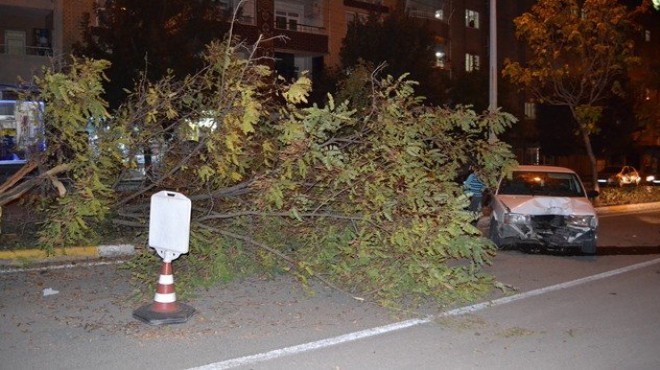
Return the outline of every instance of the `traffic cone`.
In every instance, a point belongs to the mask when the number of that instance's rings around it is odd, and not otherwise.
[[[145,305],[134,311],[133,316],[137,319],[152,325],[156,325],[182,323],[186,322],[194,313],[194,308],[182,303],[176,302],[176,295],[174,287],[174,281],[171,261],[164,261],[161,267],[160,275],[153,303]]]

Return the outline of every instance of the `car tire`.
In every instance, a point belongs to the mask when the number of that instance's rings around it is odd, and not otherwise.
[[[584,243],[581,247],[581,252],[586,255],[595,255],[597,250],[596,240],[594,239]]]

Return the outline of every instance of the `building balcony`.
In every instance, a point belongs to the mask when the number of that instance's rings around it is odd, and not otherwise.
[[[42,66],[50,64],[49,57],[53,55],[52,47],[54,42],[53,36],[54,32],[54,3],[50,0],[0,0],[0,83],[13,84],[18,82],[19,77],[26,81],[30,81],[34,73],[39,73]]]
[[[317,55],[328,54],[328,36],[323,34],[316,34],[306,33],[288,30],[275,29],[275,35],[284,35],[286,39],[279,38],[275,40],[275,48],[278,50],[294,52],[301,52],[305,54]]]
[[[383,4],[383,0],[344,0],[343,2],[344,6],[365,10],[371,12],[380,13],[384,14],[389,12],[389,8]]]
[[[18,49],[14,47],[8,47],[5,45],[0,45],[0,64],[3,68],[0,68],[0,83],[15,84],[19,82],[19,80],[30,81],[35,74],[40,74],[43,66],[50,65],[50,59],[52,55],[52,48],[30,46]]]
[[[274,27],[274,34],[285,36],[285,39],[276,39],[275,44],[275,48],[279,50],[286,50],[296,52],[301,52],[319,55],[328,53],[328,36],[325,28],[317,26],[298,23],[283,23],[276,20]]]
[[[449,35],[449,24],[444,11],[441,9],[424,8],[420,9],[421,8],[408,7],[406,10],[409,17],[426,24],[428,28],[435,36],[439,36],[447,39]]]

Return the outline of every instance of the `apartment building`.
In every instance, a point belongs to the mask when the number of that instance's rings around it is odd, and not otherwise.
[[[38,74],[43,66],[51,63],[52,58],[60,58],[70,53],[72,44],[80,40],[81,34],[80,23],[85,13],[93,13],[94,0],[0,0],[0,84],[15,85],[20,80],[29,81],[33,74]]]
[[[483,1],[479,0],[448,1],[444,0],[277,0],[250,0],[241,2],[237,0],[224,0],[222,5],[232,10],[241,3],[243,16],[236,28],[241,35],[253,41],[260,35],[265,39],[275,36],[283,36],[263,45],[267,54],[275,57],[275,67],[283,77],[292,78],[305,70],[312,75],[323,68],[339,66],[340,62],[339,53],[350,23],[356,20],[365,19],[372,13],[385,17],[394,11],[397,6],[403,6],[408,14],[427,24],[432,32],[437,33],[438,43],[429,51],[436,55],[438,67],[450,70],[455,67],[461,73],[467,57],[469,70],[480,68],[480,62],[486,59],[484,28],[479,27],[479,12],[484,17]],[[464,21],[462,8],[459,15],[450,20],[449,15],[455,11],[454,6],[465,6],[466,2],[475,9],[469,12],[470,21]],[[452,36],[457,38],[457,42],[448,42]],[[453,35],[450,31],[450,21],[453,21]]]
[[[339,64],[339,51],[350,22],[374,13],[386,16],[398,6],[403,6],[408,15],[426,24],[433,33],[437,42],[429,51],[435,54],[437,67],[447,70],[452,76],[459,76],[462,72],[483,69],[488,60],[488,2],[482,0],[231,0],[218,0],[219,6],[231,11],[241,4],[240,18],[235,27],[236,31],[248,40],[255,41],[261,35],[266,42],[262,44],[264,53],[275,57],[275,66],[284,77],[293,77],[305,70],[312,74],[322,68]],[[26,81],[53,57],[67,56],[73,44],[81,39],[80,23],[85,13],[94,15],[94,3],[103,4],[104,0],[0,0],[0,84],[16,84],[18,76]],[[274,36],[284,36],[270,40]]]
[[[269,57],[279,74],[287,78],[295,78],[305,70],[314,79],[324,68],[340,65],[339,52],[350,23],[374,13],[383,17],[401,9],[415,19],[426,24],[434,35],[435,44],[428,48],[435,58],[435,66],[453,76],[484,68],[488,59],[487,52],[488,30],[487,1],[477,0],[217,0],[218,7],[232,13],[239,7],[238,18],[234,24],[234,32],[249,42],[255,42],[261,37],[260,54]],[[93,22],[103,15],[105,0],[0,0],[0,87],[5,99],[11,99],[9,89],[39,73],[42,67],[69,55],[74,44],[82,39],[81,23],[87,13]],[[10,100],[0,114],[3,118],[3,132],[7,131],[17,140],[18,108],[14,108]]]

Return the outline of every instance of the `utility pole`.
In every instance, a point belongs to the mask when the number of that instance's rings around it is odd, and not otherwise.
[[[490,51],[489,60],[489,111],[494,112],[497,108],[497,77],[498,73],[497,66],[497,27],[496,0],[490,0],[489,29],[489,53]],[[491,130],[489,136],[489,141],[493,142],[497,140],[495,133]]]

